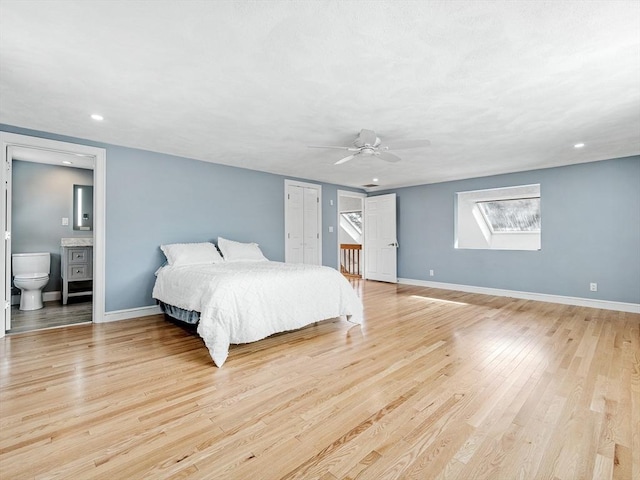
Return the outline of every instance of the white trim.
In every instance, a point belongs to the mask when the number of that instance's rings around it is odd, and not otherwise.
[[[52,291],[48,292],[44,292],[43,295],[43,300],[44,302],[53,301],[57,301],[61,299],[61,292],[59,291]]]
[[[97,323],[102,322],[105,314],[106,302],[106,280],[105,276],[106,268],[106,149],[98,149],[95,159],[94,176],[94,224],[93,235],[94,239],[93,254],[93,289],[92,293],[93,303],[93,321]]]
[[[403,278],[398,278],[398,283],[410,285],[418,286],[483,294],[554,303],[620,311],[632,313],[640,313],[640,304],[574,297],[528,292],[482,287],[427,281]]]
[[[115,311],[105,313],[101,321],[99,322],[94,321],[94,323],[105,323],[130,319],[154,315],[159,314],[163,314],[159,306],[155,304],[155,306],[140,307]]]
[[[94,273],[93,284],[93,322],[101,322],[105,313],[105,246],[106,236],[105,232],[106,224],[105,218],[106,210],[106,149],[81,144],[52,140],[44,138],[5,132],[0,132],[0,140],[2,164],[0,179],[3,183],[7,181],[10,186],[11,180],[10,172],[5,168],[5,162],[11,161],[7,156],[9,147],[21,147],[35,149],[46,150],[59,153],[74,154],[93,160],[94,182],[94,228],[93,269]],[[10,287],[11,278],[9,269],[0,285],[7,292],[7,283]],[[7,242],[1,242],[0,256],[5,259],[10,253],[7,248]],[[7,326],[5,322],[0,322],[0,338],[4,337]],[[5,225],[6,217],[2,212],[2,228],[9,229],[11,225]]]

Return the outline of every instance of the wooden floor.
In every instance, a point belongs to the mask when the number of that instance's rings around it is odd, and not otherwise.
[[[374,282],[353,281],[365,299],[366,317],[362,327],[340,320],[327,322],[251,344],[232,347],[227,362],[220,370],[214,366],[202,341],[189,331],[169,323],[160,316],[104,324],[82,325],[8,336],[1,340],[0,389],[0,478],[120,479],[191,478],[214,479],[550,479],[640,479],[640,315]]]
[[[44,308],[36,310],[26,311],[19,310],[19,306],[15,305],[11,307],[11,329],[8,333],[12,334],[57,327],[81,323],[91,322],[93,314],[91,297],[79,297],[77,298],[70,298],[68,304],[63,306],[60,300],[44,302]]]

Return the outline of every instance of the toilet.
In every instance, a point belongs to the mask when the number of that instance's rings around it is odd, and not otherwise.
[[[35,310],[43,308],[42,291],[49,281],[50,265],[50,252],[42,253],[26,253],[12,254],[12,266],[14,278],[14,285],[22,290],[19,310]]]

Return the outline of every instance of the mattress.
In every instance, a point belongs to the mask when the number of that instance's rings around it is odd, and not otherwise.
[[[362,303],[350,283],[336,270],[329,267],[266,261],[256,262],[228,262],[212,264],[181,266],[166,266],[159,269],[153,291],[153,297],[163,303],[186,311],[199,312],[198,333],[203,339],[215,364],[219,367],[227,360],[229,345],[256,341],[276,333],[297,329],[320,320],[343,317],[354,323],[362,322]]]

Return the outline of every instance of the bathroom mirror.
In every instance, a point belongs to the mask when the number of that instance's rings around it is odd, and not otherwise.
[[[73,185],[73,229],[78,230],[89,231],[93,229],[93,186],[89,185]]]

